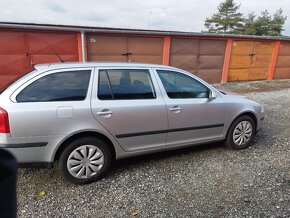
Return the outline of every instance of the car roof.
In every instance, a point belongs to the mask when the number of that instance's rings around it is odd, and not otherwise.
[[[40,70],[47,69],[54,70],[52,69],[70,68],[89,67],[128,67],[133,68],[131,67],[150,68],[159,68],[176,69],[176,68],[168,66],[161,65],[155,64],[140,63],[116,62],[64,62],[62,63],[55,63],[39,64],[35,65],[35,69]]]

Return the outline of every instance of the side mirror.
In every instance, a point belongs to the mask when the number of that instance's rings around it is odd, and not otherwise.
[[[216,93],[210,90],[209,93],[209,98],[210,100],[214,99],[218,98],[217,97]]]

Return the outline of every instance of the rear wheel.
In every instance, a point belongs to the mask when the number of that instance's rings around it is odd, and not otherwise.
[[[251,117],[247,115],[243,115],[243,116],[238,117],[231,125],[228,132],[227,137],[225,142],[226,146],[236,150],[243,149],[249,146],[255,134],[256,125],[254,121]]]
[[[97,138],[89,137],[85,137],[76,140],[72,142],[65,148],[60,157],[59,162],[59,169],[65,179],[72,183],[77,184],[84,184],[93,182],[97,180],[106,172],[110,165],[111,159],[111,155],[110,151],[105,142]]]

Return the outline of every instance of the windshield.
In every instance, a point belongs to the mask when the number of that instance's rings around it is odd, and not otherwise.
[[[31,73],[37,70],[35,70],[35,69],[31,71],[30,70],[27,74],[26,72],[25,74],[18,77],[9,83],[5,85],[2,87],[0,87],[0,94],[2,94],[7,88],[21,79],[27,77]]]

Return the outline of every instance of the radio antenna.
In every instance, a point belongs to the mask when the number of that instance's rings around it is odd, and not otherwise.
[[[53,48],[45,39],[39,36],[39,38],[41,38],[48,46],[59,59],[63,64],[65,62],[60,56]]]

